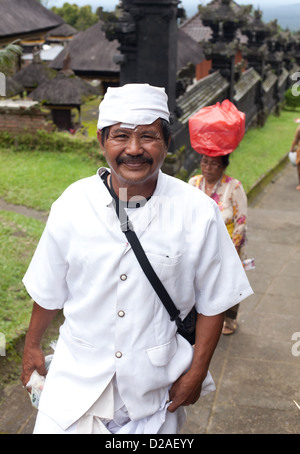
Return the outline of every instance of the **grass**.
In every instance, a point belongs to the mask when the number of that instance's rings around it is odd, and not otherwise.
[[[104,164],[99,155],[99,163],[95,163],[95,159],[73,152],[43,151],[16,151],[12,149],[0,149],[0,196],[8,202],[41,210],[49,211],[52,203],[64,190],[68,186],[75,181],[95,174],[97,167]],[[0,330],[5,336],[7,350],[12,355],[12,347],[16,339],[23,335],[27,329],[32,307],[32,303],[22,283],[22,279],[28,266],[44,227],[42,222],[10,212],[0,211],[0,296],[1,300],[0,313]]]
[[[95,174],[97,167],[96,163],[86,157],[78,155],[74,152],[62,153],[58,151],[17,151],[0,149],[0,197],[4,199],[9,203],[19,204],[38,209],[48,211],[52,203],[64,190],[68,186],[75,181]],[[100,150],[99,153],[99,166],[104,164],[100,159]]]
[[[97,123],[99,112],[99,107],[100,101],[103,97],[98,97],[96,98],[91,100],[91,101],[84,103],[81,107],[82,124],[86,130],[88,134],[89,137],[96,137],[97,133]]]
[[[271,115],[268,119],[264,127],[259,129],[250,129],[246,134],[243,140],[236,151],[232,155],[228,169],[228,173],[241,181],[246,192],[251,188],[260,177],[274,167],[289,151],[292,143],[297,126],[295,120],[300,114],[294,111],[283,110],[280,116],[275,116]]]
[[[0,266],[0,298],[1,302],[0,309],[0,332],[5,335],[7,350],[13,344],[13,340],[20,336],[28,325],[32,304],[22,283],[21,280],[27,268],[33,252],[44,227],[42,222],[32,219],[10,212],[0,211],[0,253],[1,257]]]
[[[102,165],[99,151],[99,164],[93,157],[72,151],[60,152],[56,150],[51,151],[33,150],[16,151],[13,147],[0,149],[0,196],[8,202],[48,211],[52,203],[63,191],[68,185],[77,180],[95,174],[97,167]],[[13,345],[15,339],[24,333],[28,325],[32,304],[21,282],[44,226],[42,222],[13,213],[0,211],[0,251],[1,255],[0,274],[0,295],[1,299],[0,316],[0,332],[5,334],[7,346]],[[299,115],[297,111],[283,111],[280,117],[270,116],[263,128],[249,130],[238,148],[232,155],[228,173],[241,180],[247,192],[259,178],[280,161],[289,150],[296,128],[295,119]],[[95,114],[91,114],[86,123],[95,124]],[[96,109],[96,103],[91,108]]]

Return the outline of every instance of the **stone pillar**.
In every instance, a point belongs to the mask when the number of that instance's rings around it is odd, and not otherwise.
[[[180,9],[178,9],[179,0],[122,0],[120,4],[122,11],[119,19],[106,25],[106,34],[109,39],[117,39],[120,43],[120,54],[115,57],[115,61],[120,64],[120,84],[133,83],[147,83],[158,86],[165,87],[169,98],[169,109],[173,115],[175,111],[177,60],[177,19]]]
[[[261,76],[262,80],[264,80],[266,75],[265,73],[266,69],[266,61],[268,53],[268,49],[266,41],[270,34],[270,30],[268,26],[262,21],[262,10],[255,10],[253,19],[246,24],[241,30],[248,38],[248,42],[246,46],[245,45],[243,51],[243,55],[247,60],[248,63],[247,68],[253,67],[257,73]]]
[[[235,58],[238,47],[238,43],[236,37],[236,32],[243,24],[248,11],[247,7],[240,7],[237,12],[232,0],[218,0],[210,3],[205,7],[199,7],[202,21],[204,25],[211,28],[213,33],[210,42],[204,44],[203,52],[208,60],[212,60],[212,67],[211,72],[220,71],[221,75],[228,80],[230,84],[228,98],[233,102],[234,92],[234,76]]]

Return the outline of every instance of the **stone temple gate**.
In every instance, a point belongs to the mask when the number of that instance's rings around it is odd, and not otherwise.
[[[177,20],[183,10],[178,7],[180,0],[124,0],[121,2],[122,12],[117,21],[110,21],[105,28],[106,34],[109,39],[117,39],[120,44],[119,50],[120,54],[115,56],[115,61],[120,64],[120,85],[128,83],[148,83],[152,85],[165,87],[169,98],[169,108],[172,114],[175,110],[177,59],[177,37],[178,29]]]

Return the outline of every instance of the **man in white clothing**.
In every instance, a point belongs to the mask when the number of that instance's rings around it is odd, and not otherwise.
[[[223,324],[223,312],[253,293],[215,203],[201,192],[181,181],[162,173],[160,169],[166,156],[170,139],[169,115],[166,90],[146,84],[130,84],[116,88],[109,88],[99,108],[98,135],[109,169],[99,169],[96,175],[74,183],[53,203],[46,227],[23,281],[34,302],[31,320],[26,338],[21,379],[25,387],[34,369],[45,376],[44,357],[40,344],[43,334],[57,312],[63,308],[65,319],[41,397],[35,433],[178,433],[184,422],[184,407],[195,403],[200,396],[215,388],[208,370]],[[177,328],[141,268],[121,228],[115,209],[115,199],[126,205],[127,214],[151,264],[173,300],[183,320],[194,305],[197,311],[195,347],[177,333]]]

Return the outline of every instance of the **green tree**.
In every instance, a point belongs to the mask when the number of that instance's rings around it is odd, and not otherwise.
[[[79,7],[79,12],[75,26],[76,30],[84,30],[90,27],[95,24],[99,21],[98,15],[93,13],[90,5],[86,5],[80,8]]]
[[[17,41],[12,42],[2,49],[0,49],[0,71],[5,73],[6,75],[10,75],[12,72],[16,63],[16,57],[22,54],[22,48],[17,44],[16,43],[20,40],[15,40]]]
[[[65,22],[70,25],[81,31],[85,30],[99,21],[99,18],[97,14],[93,13],[90,5],[86,5],[81,7],[75,4],[64,3],[62,7],[52,7],[51,10],[55,13],[62,17]]]
[[[48,6],[48,4],[49,0],[37,0],[37,2],[41,4],[47,8]]]
[[[118,8],[117,6],[114,12],[105,11],[103,8],[104,7],[98,7],[96,10],[96,14],[101,21],[105,22],[109,20],[114,20],[112,19],[116,18],[116,14],[118,13]]]
[[[76,22],[78,18],[80,8],[75,4],[64,3],[62,7],[52,7],[51,10],[58,15],[62,17],[65,22],[70,25],[75,27]]]

